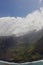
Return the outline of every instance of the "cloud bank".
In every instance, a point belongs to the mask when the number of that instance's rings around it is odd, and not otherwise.
[[[33,30],[36,30],[37,31],[43,28],[43,8],[40,8],[40,12],[39,10],[37,10],[31,13],[24,17],[1,17],[0,20],[0,36],[9,35],[16,34],[17,36],[22,35],[28,33]]]

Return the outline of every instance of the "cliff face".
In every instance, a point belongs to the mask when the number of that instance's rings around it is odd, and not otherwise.
[[[8,36],[1,36],[0,39],[0,59],[5,59],[6,53],[9,48],[15,47],[15,46],[17,42],[16,37],[12,38],[14,37],[10,36],[6,37]]]
[[[36,51],[43,55],[43,36],[40,40],[39,39],[35,45],[35,47]]]
[[[43,58],[43,30],[41,30],[36,32],[36,30],[32,31],[29,33],[18,37],[13,35],[11,36],[0,36],[0,60],[2,60],[14,62],[20,62],[33,61],[38,60]]]

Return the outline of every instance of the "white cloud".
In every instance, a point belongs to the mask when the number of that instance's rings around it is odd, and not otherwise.
[[[36,10],[36,11],[29,14],[25,17],[16,17],[18,18],[14,17],[1,17],[0,20],[0,35],[11,35],[12,34],[21,35],[31,31],[35,29],[38,30],[42,29],[43,25],[43,8],[40,8],[40,12],[39,10]]]

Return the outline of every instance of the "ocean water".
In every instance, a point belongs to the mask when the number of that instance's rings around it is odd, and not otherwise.
[[[39,60],[41,61],[30,62],[24,63],[12,63],[8,62],[0,61],[0,65],[43,65],[43,60]]]

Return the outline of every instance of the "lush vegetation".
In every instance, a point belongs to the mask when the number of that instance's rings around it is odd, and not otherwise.
[[[0,59],[3,60],[13,62],[19,63],[20,62],[29,62],[38,60],[43,59],[43,37],[39,40],[34,42],[28,43],[19,43],[19,44],[12,47],[8,47],[8,49],[6,43],[4,45],[5,40],[4,43],[1,39],[0,44]],[[11,41],[11,43],[12,43],[12,42]]]
[[[28,46],[25,46],[25,45],[20,45],[15,48],[12,48],[12,49],[8,50],[10,53],[7,52],[8,55],[7,55],[7,57],[9,61],[12,61],[12,62],[31,62],[31,61],[35,61],[40,59],[42,59],[42,55],[39,52],[36,51],[35,44],[32,43],[32,44],[29,45]],[[9,56],[11,57],[9,58]],[[10,55],[11,55],[11,56]]]

